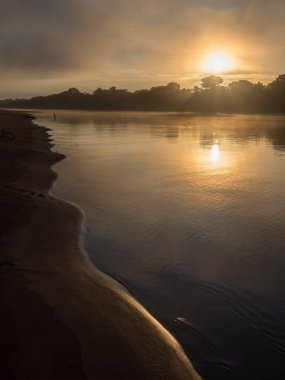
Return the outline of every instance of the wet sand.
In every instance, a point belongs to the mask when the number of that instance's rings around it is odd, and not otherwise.
[[[139,304],[115,281],[96,270],[89,260],[81,245],[83,214],[75,206],[50,196],[49,192],[56,177],[51,166],[65,157],[50,151],[51,145],[46,128],[36,126],[28,115],[18,112],[0,111],[0,128],[14,133],[15,140],[0,139],[0,318],[0,378],[5,380],[58,379],[200,379],[191,364],[174,338]]]

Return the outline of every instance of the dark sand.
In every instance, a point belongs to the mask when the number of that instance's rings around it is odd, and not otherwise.
[[[50,144],[46,128],[34,125],[26,114],[0,111],[0,127],[15,134],[16,139],[12,141],[0,139],[0,346],[0,380],[115,379],[199,379],[191,364],[174,338],[122,288],[114,281],[95,269],[82,249],[81,244],[83,215],[75,206],[49,196],[49,191],[56,177],[50,166],[65,157],[50,151]]]

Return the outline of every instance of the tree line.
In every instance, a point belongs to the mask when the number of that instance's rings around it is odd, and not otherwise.
[[[259,82],[253,83],[247,80],[238,80],[231,83],[226,86],[222,78],[218,76],[212,75],[202,78],[200,87],[195,85],[192,89],[181,88],[179,84],[175,82],[168,83],[166,86],[158,86],[147,89],[138,90],[133,92],[127,90],[114,87],[107,89],[98,88],[92,93],[81,92],[76,88],[70,88],[69,90],[56,94],[45,96],[37,96],[30,99],[6,99],[0,101],[0,107],[5,108],[35,108],[58,109],[78,109],[91,110],[114,111],[132,110],[135,111],[162,111],[224,113],[285,113],[285,74],[278,76],[275,80],[266,85]]]

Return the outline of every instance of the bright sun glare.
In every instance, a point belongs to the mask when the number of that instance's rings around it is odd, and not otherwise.
[[[202,66],[204,70],[215,73],[220,73],[228,70],[232,68],[233,64],[233,58],[230,54],[224,53],[210,53],[205,59],[202,63]]]
[[[211,162],[214,163],[218,163],[220,160],[220,151],[219,146],[218,144],[214,144],[211,149]]]

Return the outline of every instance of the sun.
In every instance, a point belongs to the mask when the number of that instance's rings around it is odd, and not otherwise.
[[[233,57],[231,54],[227,53],[210,53],[202,62],[202,66],[203,70],[208,71],[206,72],[219,73],[224,72],[230,70],[233,66]]]

